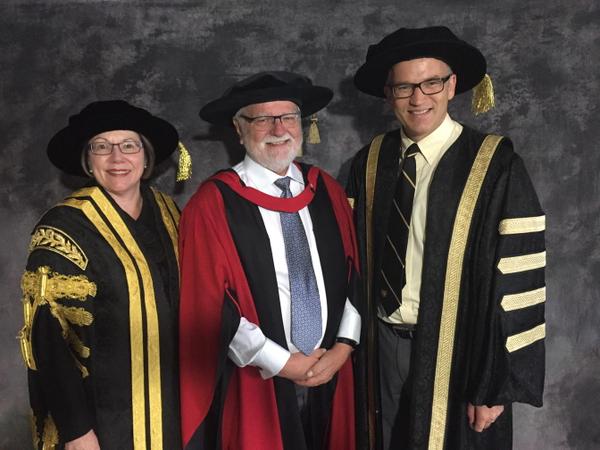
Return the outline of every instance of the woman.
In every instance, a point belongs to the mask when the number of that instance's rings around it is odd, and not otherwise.
[[[178,145],[178,134],[171,124],[123,101],[102,101],[90,104],[69,120],[69,124],[52,138],[48,146],[48,157],[55,166],[69,174],[87,175],[93,179],[89,186],[75,192],[45,214],[33,230],[27,267],[22,279],[25,324],[20,335],[23,354],[28,367],[33,435],[36,448],[77,450],[86,449],[180,449],[177,354],[178,287],[177,240],[178,209],[170,198],[147,186],[141,180],[149,177],[155,164],[169,157]]]

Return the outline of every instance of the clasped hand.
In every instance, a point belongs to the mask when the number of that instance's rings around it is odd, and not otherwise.
[[[346,361],[352,351],[352,346],[342,343],[336,343],[331,349],[327,350],[323,348],[316,349],[313,353],[307,356],[300,352],[292,354],[290,358],[278,375],[288,379],[299,385],[310,387],[317,386],[326,383],[332,379]]]

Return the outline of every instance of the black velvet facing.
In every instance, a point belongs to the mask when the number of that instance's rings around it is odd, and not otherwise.
[[[222,182],[215,181],[223,197],[229,226],[253,296],[261,328],[265,335],[283,347],[287,348],[280,307],[275,271],[273,264],[269,239],[258,207],[239,196]],[[328,307],[328,320],[322,346],[328,348],[333,345],[343,312],[347,289],[347,265],[338,226],[324,182],[319,180],[315,196],[309,207],[324,277]],[[336,377],[327,384],[309,390],[307,407],[309,411],[309,429],[305,434],[299,414],[294,386],[291,381],[278,377],[273,378],[281,427],[281,433],[285,450],[315,450],[323,448],[325,435],[328,429],[332,398],[335,387]],[[302,169],[305,176],[309,167],[302,165]]]

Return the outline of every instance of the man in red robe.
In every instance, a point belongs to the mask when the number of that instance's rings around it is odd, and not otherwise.
[[[234,126],[247,153],[243,161],[232,168],[217,173],[201,185],[184,210],[180,224],[181,291],[180,338],[182,421],[183,440],[185,449],[269,449],[294,450],[355,448],[354,382],[350,354],[360,339],[361,319],[354,304],[357,258],[352,215],[343,189],[329,175],[315,167],[293,162],[302,146],[301,118],[315,113],[329,102],[333,93],[327,88],[313,85],[309,78],[288,72],[263,72],[238,82],[219,98],[204,106],[199,115],[212,124]]]

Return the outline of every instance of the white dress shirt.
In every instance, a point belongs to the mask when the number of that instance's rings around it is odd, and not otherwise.
[[[239,367],[250,365],[258,367],[264,379],[277,375],[286,364],[292,353],[299,352],[291,341],[291,307],[288,268],[285,252],[285,247],[279,212],[259,207],[269,239],[276,276],[283,324],[288,348],[282,347],[265,336],[257,325],[242,317],[238,329],[229,346],[228,356]],[[282,192],[274,183],[281,176],[263,167],[246,155],[245,159],[233,168],[245,184],[271,196],[280,197]],[[321,337],[315,347],[319,349],[327,323],[327,301],[323,274],[308,206],[298,211],[306,233],[321,303],[322,327]],[[359,343],[361,326],[361,316],[347,298],[337,336],[349,339]],[[303,175],[296,165],[291,164],[285,176],[291,177],[290,189],[294,197],[304,190]]]
[[[402,290],[402,305],[388,317],[379,317],[383,320],[392,323],[416,324],[418,315],[423,261],[423,253],[425,238],[426,220],[429,188],[435,171],[440,160],[445,153],[461,134],[463,127],[447,115],[438,128],[417,143],[421,152],[415,156],[416,168],[416,183],[406,255],[406,266],[405,271],[406,283]],[[414,142],[401,131],[401,143],[403,152]]]

